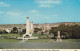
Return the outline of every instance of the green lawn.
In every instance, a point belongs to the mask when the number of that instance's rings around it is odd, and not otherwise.
[[[80,42],[80,39],[65,39],[62,41],[73,42]]]
[[[55,39],[37,39],[33,40],[29,40],[26,42],[53,42],[57,40]],[[80,42],[80,39],[62,39],[62,42]]]
[[[15,34],[2,34],[3,37],[9,37],[14,36],[19,37],[23,35]]]
[[[53,40],[53,42],[57,40],[55,39],[36,39],[32,40],[28,40],[27,42],[52,42]],[[2,38],[4,39],[0,38],[0,42],[18,42],[22,40],[12,39],[8,39]],[[80,42],[80,39],[63,39],[62,43],[63,42]]]
[[[51,42],[55,40],[53,39],[37,39],[33,40],[29,40],[26,42]]]
[[[6,39],[2,38],[4,39],[0,38],[0,42],[19,42],[21,40],[13,39]]]
[[[32,34],[32,36],[38,36],[36,37],[45,36],[49,36],[46,34],[42,34],[44,35],[38,34]]]
[[[18,37],[22,35],[16,34],[2,34],[2,37],[0,37],[0,42],[19,42],[21,40],[13,39],[7,39],[3,37],[9,37],[14,36]]]
[[[23,35],[17,34],[2,34],[3,37],[11,37],[12,36],[21,37]],[[36,37],[47,36],[49,35],[46,34],[42,34],[44,35],[38,34],[33,34],[32,36]]]
[[[14,36],[19,37],[23,35],[15,34],[2,34],[2,37],[0,37],[0,42],[18,42],[22,40],[12,39],[7,39],[3,37],[9,37]],[[57,40],[55,39],[36,39],[32,40],[28,40],[27,42],[52,42],[53,40],[53,42]],[[62,39],[64,43],[65,42],[80,42],[80,39]],[[32,35],[38,37],[43,36],[47,36],[45,33],[44,35],[38,34],[34,34]]]

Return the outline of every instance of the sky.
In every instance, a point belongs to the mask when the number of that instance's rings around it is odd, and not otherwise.
[[[51,23],[66,22],[80,22],[80,0],[0,0],[0,24],[26,24],[27,17],[26,19],[27,15],[29,17],[29,21],[32,22],[34,22],[36,24],[41,23],[39,24],[44,23]]]

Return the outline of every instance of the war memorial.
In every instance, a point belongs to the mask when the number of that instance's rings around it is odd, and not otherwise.
[[[57,33],[56,39],[52,38],[54,39],[44,38],[41,38],[40,40],[40,36],[43,36],[45,37],[44,35],[45,35],[47,34],[42,35],[43,34],[39,35],[37,33],[37,36],[32,36],[35,35],[34,32],[34,26],[33,22],[29,22],[29,17],[27,17],[27,20],[25,28],[26,28],[26,32],[25,33],[20,35],[19,37],[18,35],[16,39],[15,36],[16,38],[15,34],[11,34],[13,35],[11,37],[9,33],[9,37],[10,36],[9,38],[7,33],[6,36],[7,36],[6,40],[4,36],[5,34],[1,35],[0,36],[0,41],[3,41],[1,42],[0,43],[0,48],[2,49],[6,48],[7,49],[17,49],[15,48],[20,49],[75,49],[73,48],[78,49],[80,46],[80,42],[74,41],[71,42],[68,40],[60,38],[63,37],[61,35],[61,31],[58,30]],[[52,36],[52,35],[51,34],[51,36]],[[47,37],[49,36],[46,36]],[[12,37],[13,37],[13,38],[12,39]],[[78,39],[78,41],[79,41],[79,40]]]
[[[23,41],[27,41],[29,39],[38,39],[38,37],[32,37],[32,35],[34,31],[33,22],[30,22],[29,24],[29,17],[27,17],[26,28],[26,33],[22,35],[24,36],[22,37],[16,38],[18,39],[22,39]]]
[[[0,51],[80,51],[80,0],[0,0]]]

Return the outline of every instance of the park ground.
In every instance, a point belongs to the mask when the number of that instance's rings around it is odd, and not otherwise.
[[[57,40],[55,39],[36,39],[32,40],[28,40],[27,42],[52,42],[53,40],[53,42]],[[22,40],[14,39],[16,38],[12,39],[9,39],[0,37],[0,42],[18,42]],[[61,39],[65,42],[80,42],[80,39]],[[15,34],[2,34],[3,37],[11,37],[12,36],[21,37],[23,35]],[[48,35],[44,35],[37,34],[32,36],[36,36],[39,37],[42,36],[46,36]]]
[[[56,39],[41,39],[29,40],[25,42],[19,42],[22,40],[15,39],[11,39],[1,38],[0,36],[0,49],[80,49],[80,39],[62,39],[62,42],[57,42]],[[16,36],[20,36],[22,35],[12,34],[4,34],[1,36],[6,37]],[[39,35],[35,35],[37,36],[41,36],[40,33]],[[47,35],[42,35],[45,36]],[[35,36],[34,34],[33,36]]]

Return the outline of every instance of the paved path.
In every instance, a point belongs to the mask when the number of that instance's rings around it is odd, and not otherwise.
[[[25,42],[19,43],[21,42],[17,43],[0,43],[0,48],[13,49],[80,49],[80,42],[51,42],[53,43],[47,42]]]

